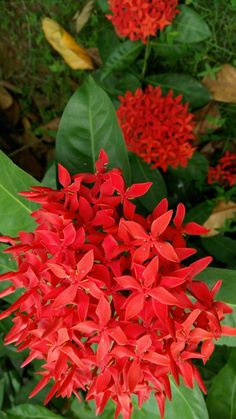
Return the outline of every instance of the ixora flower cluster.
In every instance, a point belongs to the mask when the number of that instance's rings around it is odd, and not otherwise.
[[[192,156],[195,150],[191,142],[194,138],[193,129],[194,129],[193,116],[188,110],[188,104],[181,104],[182,96],[173,97],[172,91],[169,91],[168,96],[163,96],[160,86],[154,87],[149,84],[144,92],[139,87],[134,94],[128,91],[124,96],[119,97],[121,104],[117,111],[117,115],[121,126],[128,149],[142,158],[149,164],[151,163],[153,168],[159,167],[166,171],[169,165],[175,168],[180,165],[186,167],[188,161]]]
[[[179,12],[177,8],[178,4],[178,0],[108,0],[108,4],[112,14],[106,15],[112,22],[119,36],[129,37],[133,41],[140,40],[144,43],[146,42],[149,36],[155,36],[158,31],[162,31],[166,26],[170,24],[177,14]]]
[[[233,187],[236,183],[236,153],[227,151],[226,152],[220,159],[219,162],[215,167],[211,167],[209,170],[208,175],[208,182],[209,184],[218,183],[222,185]]]
[[[213,339],[218,338],[223,334],[236,334],[234,329],[220,324],[225,314],[231,312],[231,308],[213,299],[222,284],[220,280],[211,288],[194,277],[212,261],[209,256],[188,265],[185,260],[195,253],[194,249],[186,247],[185,235],[205,233],[205,229],[194,223],[183,224],[185,209],[180,203],[173,218],[173,210],[168,210],[166,199],[162,200],[147,218],[136,213],[136,207],[131,200],[144,194],[151,187],[150,183],[133,184],[127,190],[120,169],[106,170],[108,159],[102,150],[96,165],[96,174],[82,173],[71,177],[65,168],[59,165],[59,181],[62,187],[59,191],[44,187],[33,187],[31,192],[22,193],[28,199],[40,203],[41,207],[32,213],[38,225],[33,233],[21,232],[18,238],[1,237],[1,241],[12,245],[7,251],[17,260],[19,270],[1,275],[1,281],[9,280],[13,283],[0,296],[12,293],[18,288],[24,289],[22,295],[0,315],[1,320],[13,313],[13,326],[6,337],[5,344],[16,343],[18,350],[29,349],[30,354],[22,365],[26,365],[35,359],[43,360],[41,379],[31,394],[31,398],[53,378],[54,383],[46,399],[46,403],[54,396],[70,397],[73,392],[79,399],[79,390],[87,391],[87,400],[95,400],[98,414],[102,412],[108,400],[112,399],[116,405],[116,419],[120,412],[124,419],[130,419],[132,411],[131,395],[137,395],[139,407],[154,393],[163,418],[166,397],[171,398],[169,375],[173,376],[177,385],[181,375],[186,386],[192,387],[195,379],[203,391],[206,391],[193,359],[201,359],[205,364],[214,349]]]

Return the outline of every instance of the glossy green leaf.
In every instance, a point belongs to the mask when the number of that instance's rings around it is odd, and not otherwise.
[[[98,35],[98,39],[97,46],[99,50],[99,53],[103,63],[105,63],[108,58],[112,53],[121,43],[120,39],[117,36],[113,27],[111,28],[107,27],[105,30],[99,31]]]
[[[131,175],[132,183],[153,182],[153,184],[149,190],[144,196],[139,198],[142,204],[151,212],[159,202],[162,199],[167,196],[167,191],[166,187],[165,182],[159,170],[153,170],[150,166],[137,156],[132,153],[130,159]]]
[[[29,401],[29,395],[34,389],[38,383],[40,379],[40,375],[34,375],[32,379],[28,380],[22,385],[20,389],[15,396],[14,401],[14,405],[27,404]],[[31,399],[30,398],[30,403],[33,404],[43,405],[45,399],[50,390],[53,384],[54,383],[50,382]]]
[[[0,381],[0,409],[2,408],[4,396],[4,392],[5,382],[4,378],[1,378]]]
[[[8,410],[7,411],[7,418],[10,419],[62,419],[62,416],[56,414],[43,406],[31,404],[22,404],[17,406],[16,406]]]
[[[181,418],[184,419],[208,419],[208,415],[205,402],[200,390],[196,385],[193,390],[188,388],[183,385],[177,386],[171,379],[172,401],[166,400],[165,419]],[[152,394],[148,400],[140,410],[137,406],[136,398],[133,399],[134,411],[133,409],[132,419],[160,419],[160,416],[156,400]],[[82,419],[93,419],[95,416],[95,406],[93,402],[79,404],[75,399],[71,405],[71,409],[75,418]],[[113,418],[115,409],[115,403],[109,402],[103,412],[99,417],[102,419],[109,419]]]
[[[108,4],[107,0],[97,0],[97,2],[100,7],[104,13],[107,13],[109,10]]]
[[[189,49],[188,45],[184,44],[174,44],[176,43],[169,44],[166,42],[162,42],[158,41],[150,41],[150,45],[151,45],[153,50],[156,55],[166,59],[177,60],[184,57],[189,54]]]
[[[176,18],[173,25],[173,31],[178,33],[175,37],[175,41],[182,43],[194,43],[202,41],[210,37],[211,33],[210,29],[208,25],[202,17],[196,12],[191,8],[183,5],[179,7],[181,11],[179,15]]]
[[[207,405],[210,419],[222,418],[229,419],[236,419],[236,349],[234,349],[231,354],[230,358],[228,362],[220,371],[216,376],[213,381],[209,394],[207,398]]]
[[[196,277],[207,283],[211,288],[215,284],[218,279],[223,280],[222,285],[217,295],[217,300],[221,300],[228,304],[236,307],[236,270],[225,269],[217,268],[207,268]]]
[[[217,236],[202,238],[202,244],[206,251],[211,255],[217,260],[226,264],[231,268],[236,268],[236,240],[234,240],[228,237],[226,237],[222,235],[215,235]]]
[[[201,107],[210,101],[211,97],[210,93],[206,87],[200,82],[191,76],[186,74],[170,73],[165,73],[161,74],[148,76],[145,80],[148,83],[154,86],[161,85],[163,93],[167,93],[171,88],[176,95],[182,95],[184,100],[190,103],[193,108]]]
[[[202,393],[196,385],[193,389],[188,388],[183,385],[178,386],[171,380],[172,397],[172,401],[166,400],[165,419],[181,418],[182,419],[208,419],[208,414],[205,402]],[[131,419],[159,419],[160,417],[159,412],[157,407],[157,403],[153,395],[149,399],[143,406],[141,410],[136,408],[134,413]]]
[[[28,190],[32,186],[40,184],[32,177],[17,166],[0,150],[0,168],[1,166],[0,175],[0,233],[6,235],[10,235],[14,236],[18,234],[19,231],[30,231],[34,229],[36,224],[30,215],[33,209],[37,208],[37,205],[27,200],[18,194],[19,192]]]
[[[55,189],[57,188],[57,183],[56,170],[56,166],[55,162],[52,162],[52,163],[47,170],[41,182],[43,186],[46,186]]]
[[[78,419],[95,419],[96,415],[95,413],[96,411],[96,407],[94,401],[84,402],[80,403],[76,397],[71,404],[70,409],[73,415],[73,418]],[[108,401],[104,410],[102,414],[97,417],[100,419],[111,419],[114,417],[115,409],[115,405],[112,401]]]
[[[128,184],[130,180],[130,173],[128,156],[122,133],[118,123],[115,111],[111,102],[108,96],[95,82],[90,76],[86,81],[74,94],[67,105],[62,116],[57,136],[56,147],[56,160],[63,164],[72,174],[85,171],[92,172],[95,170],[95,163],[99,153],[102,148],[107,152],[109,159],[109,165],[112,167],[118,167],[122,170]]]
[[[2,274],[10,270],[15,270],[16,268],[16,262],[10,257],[12,256],[7,253],[3,253],[3,250],[9,247],[8,245],[1,243],[0,244],[0,274]]]
[[[221,324],[236,328],[236,305],[231,305],[234,311],[226,316],[224,320],[223,320]],[[236,347],[236,337],[229,336],[226,336],[222,337],[214,343],[219,346],[225,345],[229,347]]]
[[[187,211],[186,217],[185,218],[185,222],[189,222],[190,221],[195,222],[201,224],[203,224],[209,217],[210,216],[215,205],[214,201],[205,201]]]
[[[207,283],[210,288],[215,284],[217,280],[222,280],[222,285],[219,291],[216,296],[216,300],[222,301],[231,306],[234,311],[230,314],[226,316],[222,323],[232,327],[236,327],[236,270],[225,269],[215,268],[207,268],[197,276],[197,278]],[[222,337],[214,342],[218,345],[225,345],[235,347],[236,345],[236,337]]]
[[[7,245],[0,243],[0,274],[2,274],[9,271],[15,271],[16,269],[16,262],[12,259],[10,255],[6,253],[3,253],[3,250],[8,247]],[[11,304],[20,296],[21,291],[17,290],[14,294],[11,294],[5,297],[3,297],[3,301],[4,300]],[[13,284],[9,281],[0,281],[0,293],[8,287],[12,285]]]
[[[134,42],[127,40],[116,47],[111,53],[108,57],[106,61],[102,70],[102,79],[103,79],[113,72],[124,70],[124,69],[129,67],[137,58],[140,54],[144,47],[143,43],[138,42]]]
[[[134,92],[137,88],[141,87],[141,84],[139,79],[134,75],[130,73],[126,72],[124,73],[126,74],[120,75],[112,74],[103,80],[101,80],[99,74],[97,73],[94,78],[99,85],[100,86],[107,92],[112,99],[115,99],[119,107],[119,103],[118,96],[123,95],[125,94],[127,90]]]
[[[208,172],[209,163],[207,159],[200,153],[196,152],[193,156],[188,162],[186,168],[184,168],[180,166],[176,169],[174,169],[170,168],[171,171],[175,173],[178,177],[185,178],[186,178],[187,183],[189,181],[194,181],[198,184],[202,184],[205,180]]]

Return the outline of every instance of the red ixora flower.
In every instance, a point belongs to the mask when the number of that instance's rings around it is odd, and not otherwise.
[[[208,174],[208,182],[209,184],[218,183],[222,185],[230,186],[231,187],[235,185],[236,183],[236,153],[234,152],[226,151],[224,155],[219,159],[219,163],[214,167],[210,167]]]
[[[186,246],[186,234],[203,234],[207,230],[195,223],[184,224],[185,208],[180,203],[174,216],[165,198],[147,218],[137,214],[132,199],[144,195],[152,183],[139,183],[126,188],[120,169],[106,170],[108,160],[105,152],[101,150],[94,174],[82,173],[71,177],[65,168],[59,165],[59,181],[62,186],[60,190],[43,187],[33,187],[31,192],[24,192],[23,196],[40,203],[41,207],[32,213],[38,225],[33,233],[21,232],[17,238],[1,237],[1,241],[12,245],[5,251],[17,260],[18,270],[1,275],[0,281],[9,280],[13,284],[1,293],[2,297],[12,293],[17,289],[23,289],[21,296],[0,315],[1,320],[13,313],[13,326],[5,338],[5,344],[16,343],[18,350],[29,349],[29,354],[23,366],[35,359],[42,360],[41,379],[29,397],[33,396],[52,379],[54,383],[46,397],[45,404],[54,396],[70,397],[73,392],[80,399],[79,390],[87,390],[87,400],[95,400],[98,414],[102,412],[108,400],[112,399],[116,405],[115,419],[120,413],[124,419],[130,419],[132,412],[132,394],[137,395],[139,407],[154,393],[163,418],[166,395],[171,400],[170,374],[179,385],[179,376],[183,378],[185,385],[192,388],[195,380],[204,392],[205,387],[193,359],[201,359],[205,364],[214,349],[213,341],[223,335],[236,335],[235,329],[220,324],[226,313],[230,313],[232,309],[222,302],[215,301],[215,296],[221,285],[220,280],[211,288],[194,277],[210,263],[211,258],[207,257],[188,264],[185,260],[196,251]]]
[[[174,98],[171,90],[167,96],[163,96],[160,87],[154,87],[149,85],[143,93],[139,87],[134,94],[128,91],[123,97],[119,97],[121,104],[117,111],[117,115],[121,126],[128,149],[142,158],[154,168],[159,167],[166,171],[169,165],[175,168],[180,165],[186,167],[188,161],[192,156],[195,150],[191,143],[194,137],[193,130],[194,124],[192,120],[194,116],[188,110],[188,104],[181,104],[181,95]]]
[[[106,15],[112,22],[119,36],[129,37],[132,41],[141,40],[144,44],[149,36],[155,36],[158,31],[162,31],[167,25],[171,24],[172,21],[179,12],[177,8],[178,4],[178,0],[107,0],[112,14]]]

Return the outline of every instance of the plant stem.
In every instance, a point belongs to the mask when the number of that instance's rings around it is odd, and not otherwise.
[[[150,51],[149,37],[147,40],[145,51],[144,60],[142,71],[140,77],[141,81],[143,81],[143,79],[144,79],[147,67],[148,59]]]

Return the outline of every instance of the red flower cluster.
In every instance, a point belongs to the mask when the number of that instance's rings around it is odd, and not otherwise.
[[[158,30],[162,31],[165,27],[171,23],[179,11],[177,10],[178,0],[108,0],[109,7],[112,13],[113,14],[107,16],[112,22],[119,36],[129,37],[132,41],[141,40],[144,44],[149,36],[155,36]]]
[[[71,178],[66,169],[59,165],[59,181],[63,187],[59,190],[43,187],[33,187],[31,192],[22,193],[29,199],[41,203],[41,208],[32,213],[38,225],[33,233],[20,232],[18,238],[1,237],[1,241],[10,243],[11,247],[7,250],[18,262],[18,271],[1,275],[1,280],[9,280],[13,283],[0,296],[6,296],[19,288],[25,290],[19,298],[0,315],[0,320],[14,313],[13,326],[6,337],[5,344],[16,343],[19,351],[28,348],[30,352],[23,366],[35,359],[43,360],[42,377],[30,397],[34,395],[48,383],[51,377],[55,382],[46,399],[46,404],[54,395],[68,397],[73,393],[79,398],[78,390],[88,390],[87,400],[95,400],[98,414],[102,412],[108,400],[112,399],[116,405],[116,419],[120,412],[124,419],[130,419],[132,410],[131,395],[136,394],[140,407],[153,391],[163,418],[165,397],[171,398],[169,375],[173,376],[178,385],[180,375],[187,386],[192,387],[195,379],[204,391],[206,391],[198,370],[192,360],[197,358],[206,363],[214,348],[213,339],[225,334],[235,334],[234,329],[219,325],[225,314],[231,312],[231,308],[221,302],[216,302],[214,298],[221,285],[220,280],[211,288],[194,277],[208,265],[212,258],[203,258],[187,266],[183,261],[196,252],[191,248],[186,248],[185,235],[205,233],[205,229],[194,223],[183,224],[185,212],[183,204],[179,204],[172,221],[173,211],[168,209],[166,199],[160,202],[151,215],[146,218],[136,213],[136,208],[131,200],[144,194],[150,187],[150,183],[134,184],[127,190],[121,173],[117,168],[107,172],[106,167],[108,162],[106,154],[102,151],[96,166],[96,174],[81,173]]]
[[[193,116],[188,110],[188,104],[183,105],[181,102],[182,96],[174,98],[171,90],[167,96],[162,96],[161,88],[149,85],[144,93],[139,87],[134,94],[128,91],[124,97],[119,97],[121,104],[117,111],[117,115],[121,126],[128,149],[141,157],[148,163],[152,163],[152,168],[161,167],[165,172],[169,165],[175,168],[179,165],[186,167],[188,160],[193,156],[194,149],[190,142],[194,138],[193,129],[194,125],[192,120]]]
[[[235,185],[236,181],[236,153],[227,151],[226,152],[219,160],[219,163],[214,167],[210,167],[208,174],[208,183],[211,184],[217,182],[222,185],[227,185],[231,187]]]

